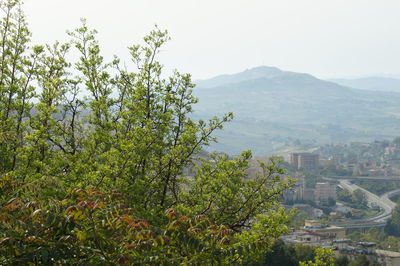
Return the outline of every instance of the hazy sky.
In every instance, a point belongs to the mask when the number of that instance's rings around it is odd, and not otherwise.
[[[160,58],[168,69],[175,68],[183,72],[192,73],[195,79],[206,78],[220,74],[240,72],[245,69],[261,65],[275,66],[287,70],[310,73],[322,78],[335,77],[362,76],[372,74],[400,74],[400,1],[396,0],[231,0],[63,0],[26,0],[25,9],[35,41],[40,43],[65,39],[65,31],[79,26],[79,19],[83,17],[87,19],[89,24],[99,30],[99,38],[106,54],[110,56],[116,54],[128,60],[125,47],[140,42],[143,36],[151,30],[154,24],[169,31],[172,39],[165,48]]]

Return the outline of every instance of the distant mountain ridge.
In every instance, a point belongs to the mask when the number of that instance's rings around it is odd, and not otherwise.
[[[194,95],[199,97],[200,101],[195,107],[194,117],[201,118],[206,118],[216,114],[220,115],[230,111],[234,112],[235,118],[222,132],[218,133],[219,143],[210,148],[235,154],[244,149],[251,149],[257,154],[268,154],[283,145],[298,140],[303,142],[320,144],[356,141],[368,141],[395,137],[400,134],[400,93],[370,91],[350,88],[333,82],[319,79],[308,74],[284,71],[274,67],[258,67],[231,75],[221,75],[208,80],[199,81],[197,86],[194,90]]]
[[[262,78],[267,78],[271,79],[278,78],[284,76],[291,76],[289,75],[295,76],[304,75],[304,77],[308,76],[311,79],[316,79],[312,76],[307,74],[285,71],[283,71],[276,67],[262,66],[251,68],[239,73],[233,74],[220,75],[206,80],[202,80],[196,81],[198,87],[207,88],[215,87],[223,85],[232,84],[240,82]]]
[[[364,77],[366,78],[348,79],[334,79],[330,80],[330,81],[346,86],[359,89],[370,90],[375,91],[396,92],[400,92],[400,79],[395,78],[383,77]]]

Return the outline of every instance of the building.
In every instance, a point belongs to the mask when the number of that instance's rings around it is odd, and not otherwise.
[[[304,176],[300,174],[296,173],[294,176],[295,180],[296,178],[296,183],[293,188],[293,189],[295,193],[294,198],[295,196],[295,201],[299,200],[303,200],[303,196],[305,184]]]
[[[358,242],[343,238],[345,235],[345,228],[325,225],[318,220],[306,220],[305,223],[304,229],[291,232],[292,233],[279,237],[287,244],[296,244],[309,245],[317,247],[329,248],[333,248],[336,256],[345,256],[350,260],[354,260],[361,255],[366,256],[367,260],[375,265],[390,266],[396,266],[400,265],[400,253],[391,251],[376,249],[376,243],[372,242]]]
[[[374,265],[391,266],[396,266],[400,265],[400,253],[391,251],[383,250],[376,249],[376,243],[372,242],[355,242],[348,239],[336,239],[338,240],[333,240],[332,244],[335,248],[336,255],[343,255],[347,257],[351,260],[355,260],[358,256],[363,255],[367,258],[369,262],[373,263]]]
[[[317,183],[316,185],[314,199],[315,197],[315,202],[319,205],[330,205],[331,202],[335,202],[336,200],[336,184],[322,183]]]
[[[291,153],[290,156],[290,162],[289,160],[290,165],[294,166],[294,168],[298,169],[298,163],[299,153]]]
[[[305,220],[305,225],[303,230],[318,236],[331,239],[342,239],[345,237],[346,233],[346,229],[342,227],[334,226],[329,226],[322,224],[320,220]]]
[[[391,251],[381,250],[376,250],[376,254],[378,263],[381,265],[393,266],[400,265],[400,253]]]
[[[345,234],[345,228],[341,227],[334,226],[330,226],[322,224],[320,220],[306,220],[305,225],[303,229],[294,231],[289,234],[281,236],[281,239],[287,244],[302,244],[316,246],[332,246],[332,241],[344,238]]]
[[[308,153],[291,153],[290,158],[290,164],[296,168],[297,169],[303,169],[307,170],[314,169],[318,168],[319,164],[319,156],[318,154]]]
[[[304,188],[303,191],[303,200],[305,200],[314,201],[315,199],[315,189],[313,188]]]

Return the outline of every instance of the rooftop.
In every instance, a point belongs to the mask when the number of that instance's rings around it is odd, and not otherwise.
[[[376,254],[379,255],[387,257],[398,258],[400,258],[400,253],[398,252],[383,250],[376,250]]]

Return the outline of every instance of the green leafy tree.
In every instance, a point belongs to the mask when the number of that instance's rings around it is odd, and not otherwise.
[[[297,260],[298,261],[312,261],[315,256],[315,248],[311,246],[303,245],[295,245],[295,249]]]
[[[374,264],[370,263],[365,255],[360,255],[362,256],[358,256],[355,260],[352,260],[349,264],[349,266],[367,266],[372,265]]]
[[[30,33],[27,27],[27,24],[18,1],[1,1],[0,7],[4,14],[1,20],[0,25],[0,108],[0,172],[11,171],[15,169],[19,150],[23,144],[23,140],[27,129],[27,124],[25,118],[30,116],[30,112],[32,105],[30,101],[34,95],[34,89],[31,83],[36,67],[37,56],[41,53],[41,48],[28,49],[28,44],[30,40]]]
[[[176,71],[169,77],[163,76],[163,65],[157,61],[157,55],[170,38],[167,32],[156,28],[144,38],[144,44],[129,47],[133,72],[117,57],[106,63],[96,37],[96,31],[89,28],[84,20],[79,28],[69,33],[71,40],[66,43],[31,47],[29,31],[18,0],[0,1],[4,15],[0,25],[0,157],[0,199],[1,239],[0,258],[3,263],[47,264],[51,261],[64,264],[88,263],[129,264],[157,263],[162,264],[234,264],[261,256],[262,251],[288,230],[287,224],[291,215],[286,213],[280,202],[282,195],[293,183],[281,166],[282,161],[277,157],[259,163],[260,174],[251,178],[246,174],[252,155],[248,150],[238,156],[210,155],[206,159],[198,156],[204,147],[215,141],[213,133],[234,117],[231,113],[205,121],[196,121],[191,118],[192,107],[198,101],[192,94],[193,85],[189,74],[182,74]],[[73,49],[81,56],[75,63],[67,59]]]
[[[167,210],[164,216],[169,221],[161,226],[152,225],[145,219],[138,217],[135,209],[129,208],[129,197],[118,191],[106,193],[92,189],[85,190],[79,189],[72,191],[61,200],[51,199],[50,203],[38,200],[30,200],[16,197],[6,202],[0,210],[0,227],[2,234],[0,250],[0,261],[2,265],[19,264],[108,264],[112,265],[153,264],[164,264],[168,265],[181,263],[192,264],[210,264],[214,263],[225,264],[233,263],[256,246],[234,248],[231,244],[234,240],[234,232],[225,226],[214,224],[206,215],[190,216],[179,215],[172,210]],[[2,189],[17,192],[24,190],[30,192],[31,197],[41,192],[39,188],[28,183],[22,184],[9,179],[2,179]]]
[[[334,253],[332,249],[316,248],[315,253],[316,251],[316,254],[314,260],[315,261],[301,262],[300,261],[300,266],[334,266]]]
[[[286,245],[282,240],[276,240],[270,248],[264,259],[257,264],[258,265],[283,266],[286,266],[297,265],[298,263],[296,259],[296,253],[294,248],[295,247]]]
[[[389,250],[399,252],[400,250],[400,239],[397,237],[391,236],[387,236],[387,237],[381,240],[380,240],[378,244],[380,248],[387,250]]]
[[[392,213],[392,216],[388,222],[385,228],[385,232],[393,236],[400,236],[400,205],[398,204],[397,204]]]
[[[338,189],[337,195],[337,199],[341,201],[348,202],[346,203],[351,203],[352,201],[352,196],[350,192],[344,189],[340,189],[339,191]]]
[[[357,204],[360,205],[365,205],[367,204],[367,200],[365,195],[363,191],[359,189],[356,189],[352,194],[352,201]]]
[[[321,248],[311,246],[298,244],[294,245],[286,244],[281,240],[276,240],[271,246],[266,253],[262,259],[255,262],[248,262],[244,265],[277,265],[282,266],[286,265],[290,266],[297,265],[313,265],[318,261],[319,265],[331,265],[333,260],[335,266],[340,265],[347,266],[350,261],[346,256],[341,256],[337,258],[333,258],[333,253],[330,255],[321,255],[321,251],[316,256],[316,250]]]
[[[348,266],[350,261],[349,260],[347,257],[348,256],[342,255],[341,256],[335,259],[335,264],[333,265],[338,266]]]

